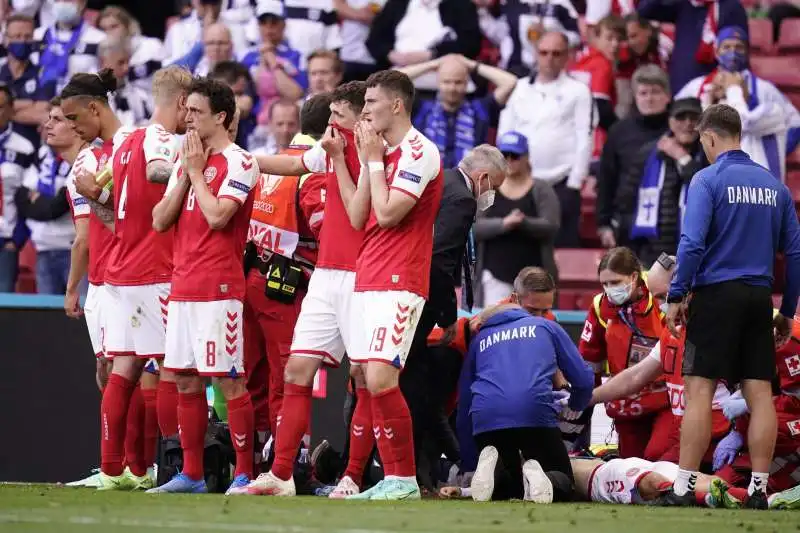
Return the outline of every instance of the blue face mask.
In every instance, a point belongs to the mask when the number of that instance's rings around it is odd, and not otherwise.
[[[15,58],[22,61],[27,60],[33,51],[33,43],[25,41],[19,41],[15,42],[10,42],[7,47],[8,53]]]
[[[719,65],[725,70],[731,72],[740,72],[746,69],[748,65],[748,56],[744,53],[733,51],[729,51],[719,56],[718,59]]]

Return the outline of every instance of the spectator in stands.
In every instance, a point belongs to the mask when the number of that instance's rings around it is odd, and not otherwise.
[[[108,6],[100,12],[97,21],[97,26],[106,33],[108,37],[118,40],[128,39],[131,52],[129,78],[141,88],[147,91],[152,90],[152,76],[160,68],[165,57],[164,44],[158,39],[142,35],[139,23],[127,10],[118,6]]]
[[[232,61],[236,59],[235,57],[231,32],[225,24],[217,22],[206,27],[203,32],[203,55],[199,62],[193,66],[192,70],[195,75],[200,76],[206,76],[213,70],[217,63],[224,61]]]
[[[302,57],[308,57],[314,50],[325,50],[338,51],[342,45],[341,35],[337,17],[334,9],[333,0],[284,0],[286,23],[286,37],[291,47],[299,51]]]
[[[384,6],[386,0],[334,0],[334,7],[341,22],[341,34],[343,43],[340,51],[340,55],[345,67],[344,81],[364,80],[377,69],[376,61],[367,48],[365,42],[368,36],[372,21],[376,15]]]
[[[130,40],[126,38],[120,39],[108,38],[99,44],[98,53],[101,69],[111,68],[117,80],[117,88],[109,102],[112,109],[123,125],[128,127],[144,125],[148,122],[152,113],[153,103],[150,92],[138,85],[128,82],[131,54]]]
[[[413,117],[414,126],[437,145],[441,154],[444,168],[454,168],[473,147],[487,142],[490,128],[496,127],[500,112],[512,93],[517,82],[517,77],[498,68],[483,64],[460,55],[449,55],[423,63],[399,69],[413,79],[432,71],[437,70],[438,91],[436,100],[415,99]],[[471,73],[484,78],[496,87],[492,93],[481,99],[467,99],[467,88]]]
[[[33,36],[34,32],[34,20],[26,15],[12,14],[6,21],[6,29],[4,37],[4,44],[7,51],[7,62],[0,69],[0,82],[8,84],[14,98],[14,122],[16,131],[24,136],[36,146],[40,144],[39,126],[47,121],[48,102],[53,96],[54,85],[50,84],[48,89],[39,85],[37,66],[29,59],[34,50]]]
[[[72,75],[81,72],[94,72],[98,71],[97,47],[105,37],[104,33],[82,20],[87,0],[61,0],[53,3],[53,12],[56,23],[52,27],[41,26],[35,30],[33,39],[42,43],[39,65],[40,69],[39,82],[41,86],[55,85],[55,89],[47,89],[54,94],[60,91]]]
[[[534,178],[548,183],[554,187],[561,206],[561,223],[556,247],[579,247],[580,191],[588,172],[592,149],[592,135],[596,120],[591,93],[586,85],[570,77],[564,72],[568,59],[568,39],[563,33],[551,32],[540,38],[538,45],[538,73],[517,83],[516,87],[500,117],[498,131],[500,135],[510,131],[519,132],[527,138]]]
[[[667,110],[671,97],[670,84],[666,73],[655,65],[646,65],[639,68],[634,75],[633,80],[634,99],[636,108],[632,116],[618,122],[611,128],[602,153],[597,180],[597,200],[596,211],[598,230],[602,245],[608,248],[625,245],[629,240],[631,211],[623,212],[616,201],[620,177],[627,174],[636,158],[637,148],[662,136],[668,129],[668,115]]]
[[[22,187],[25,173],[29,172],[36,156],[34,145],[20,134],[12,130],[11,124],[14,102],[10,88],[6,85],[0,85],[0,153],[3,157],[0,161],[0,178],[2,187],[0,219],[0,293],[13,292],[17,281],[19,251],[25,243],[29,233],[23,220],[17,216],[17,208],[14,200],[17,190]]]
[[[295,100],[281,99],[273,102],[268,109],[268,120],[267,125],[258,127],[263,129],[258,137],[258,142],[251,142],[251,152],[258,154],[271,155],[279,153],[290,145],[292,139],[300,130],[299,108]]]
[[[243,65],[234,61],[222,61],[215,66],[209,77],[223,81],[233,90],[239,114],[239,122],[235,143],[248,150],[248,141],[256,126],[255,103],[256,99],[253,81],[247,68]]]
[[[617,114],[619,118],[626,118],[633,107],[633,97],[631,89],[631,80],[635,71],[642,65],[653,64],[665,69],[675,43],[672,38],[651,23],[634,12],[625,17],[626,40],[621,44],[616,73],[618,96]]]
[[[476,9],[472,3],[456,0],[442,0],[434,2],[423,0],[388,0],[383,8],[375,17],[366,42],[367,48],[373,57],[383,66],[405,67],[421,63],[453,53],[460,54],[474,59],[479,53],[481,38]],[[432,74],[419,78],[414,82],[417,88],[430,91],[436,91],[436,76]]]
[[[308,58],[308,80],[309,84],[308,93],[308,97],[318,94],[331,91],[342,82],[343,76],[343,65],[336,52],[328,50],[315,50]]]
[[[777,177],[785,178],[787,135],[789,128],[800,127],[800,114],[783,94],[771,83],[758,77],[749,70],[749,46],[746,32],[742,27],[731,26],[720,29],[717,35],[717,46],[716,50],[719,66],[707,76],[701,76],[690,81],[679,93],[679,97],[699,97],[704,108],[716,103],[725,103],[738,110],[742,123],[742,149],[757,163],[767,168]]]
[[[85,145],[57,107],[51,111],[51,115],[44,124],[45,142],[38,150],[38,172],[27,172],[23,188],[17,192],[17,202],[21,215],[25,217],[31,232],[31,240],[36,250],[36,291],[41,294],[65,294],[70,266],[71,245],[76,236],[66,194],[66,181],[73,162]]]
[[[252,43],[257,42],[258,34],[257,23],[255,19],[255,7],[264,0],[226,0],[223,8],[220,13],[219,20],[222,22],[230,29],[233,36],[234,48],[237,54],[242,54]]]
[[[617,16],[626,17],[635,12],[636,4],[638,0],[593,0],[586,3],[585,21],[588,26],[593,26],[599,23],[603,19],[609,16]]]
[[[538,58],[536,50],[539,41],[546,32],[561,32],[566,36],[570,48],[579,47],[581,40],[578,19],[578,14],[569,0],[505,0],[493,16],[486,8],[481,10],[480,27],[485,35],[500,47],[502,67],[520,76],[525,76],[535,71]]]
[[[677,251],[682,216],[689,184],[694,174],[708,164],[695,129],[702,111],[700,101],[695,98],[676,99],[670,107],[669,118],[669,131],[656,141],[649,142],[639,149],[637,158],[621,179],[617,196],[621,211],[632,213],[630,228],[631,247],[643,264],[652,264],[663,252],[673,256]]]
[[[477,272],[480,272],[480,289],[477,295],[478,305],[486,306],[494,304],[510,296],[514,290],[513,283],[516,276],[526,266],[538,266],[544,268],[557,280],[557,272],[554,256],[554,245],[561,221],[558,199],[551,184],[532,176],[529,155],[530,140],[519,132],[507,132],[500,137],[497,146],[504,155],[508,164],[508,172],[506,178],[497,190],[489,207],[480,206],[475,226],[475,237],[479,244]]]
[[[166,58],[165,63],[174,63],[196,48],[202,49],[202,43],[205,28],[219,22],[227,26],[224,21],[220,21],[220,15],[222,8],[222,0],[191,0],[193,10],[187,15],[183,16],[168,29],[164,43],[164,54]],[[230,32],[235,53],[245,53],[248,47],[243,31]]]
[[[242,60],[242,64],[249,69],[256,86],[259,99],[259,106],[255,113],[266,112],[273,101],[280,97],[300,99],[308,85],[306,73],[301,69],[304,59],[297,50],[290,47],[285,38],[285,22],[283,5],[277,0],[262,0],[258,5],[257,9],[260,43],[246,54]]]
[[[717,29],[729,26],[747,27],[747,14],[739,0],[641,0],[638,6],[638,13],[646,19],[675,24],[675,48],[671,57],[668,70],[672,88],[677,93],[686,83],[695,78],[710,73],[716,65],[714,49]]]
[[[590,88],[598,115],[598,122],[594,137],[593,162],[599,159],[607,132],[617,119],[615,112],[616,98],[615,77],[614,72],[620,41],[625,32],[622,20],[617,17],[611,16],[602,19],[589,30],[589,44],[569,70],[573,77],[583,82]]]
[[[53,5],[56,0],[10,0],[10,10],[14,13],[25,15],[33,19],[38,18],[40,25],[45,26],[50,26],[56,23],[54,15]]]
[[[795,19],[800,18],[800,2],[796,0],[786,2],[778,2],[770,6],[768,12],[768,16],[772,22],[773,39],[773,43],[777,44],[780,38],[782,22],[787,19]]]

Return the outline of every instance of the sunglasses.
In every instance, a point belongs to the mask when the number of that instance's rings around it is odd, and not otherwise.
[[[679,122],[690,120],[699,120],[699,115],[693,112],[682,112],[677,114],[672,117]]]
[[[539,55],[545,57],[551,56],[555,58],[561,57],[565,55],[567,51],[561,50],[545,50],[539,49],[538,52]]]

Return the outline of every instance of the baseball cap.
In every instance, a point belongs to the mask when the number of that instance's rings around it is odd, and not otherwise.
[[[528,141],[527,137],[520,133],[516,132],[507,132],[500,137],[497,144],[497,148],[503,153],[509,153],[519,155],[528,155]]]
[[[737,39],[749,44],[748,32],[740,26],[726,26],[717,32],[716,46],[719,47],[724,40],[731,39]]]
[[[284,10],[282,2],[279,0],[259,0],[257,4],[256,11],[257,18],[261,21],[263,17],[284,18]]]
[[[698,98],[692,97],[678,99],[673,101],[669,109],[669,113],[672,118],[680,114],[691,113],[698,115],[698,116],[702,114],[702,107],[701,102]]]

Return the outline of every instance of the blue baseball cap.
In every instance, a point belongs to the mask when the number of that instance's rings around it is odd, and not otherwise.
[[[718,31],[717,35],[716,46],[719,47],[724,40],[731,39],[737,39],[742,41],[745,43],[749,43],[749,38],[746,30],[739,26],[726,26]]]
[[[520,133],[511,131],[504,134],[500,137],[497,143],[497,148],[503,153],[510,153],[520,156],[528,154],[528,141],[527,137]]]

